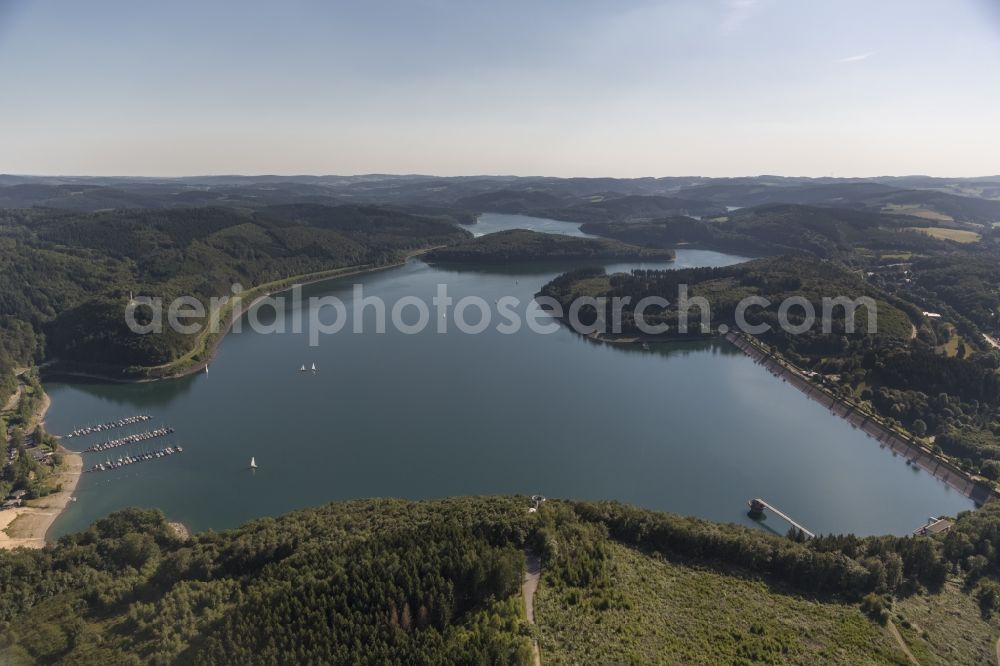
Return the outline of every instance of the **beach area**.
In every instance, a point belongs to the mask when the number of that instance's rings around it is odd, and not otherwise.
[[[11,549],[20,547],[35,548],[43,548],[46,543],[45,537],[54,522],[70,502],[82,473],[83,462],[81,454],[64,449],[61,445],[58,450],[63,459],[56,474],[55,485],[62,487],[59,491],[40,498],[30,500],[23,506],[11,509],[0,510],[0,549]],[[51,403],[49,396],[44,394],[33,424],[44,424],[44,420]]]
[[[45,537],[54,522],[70,502],[82,473],[82,455],[60,447],[59,451],[64,458],[57,474],[56,483],[62,485],[61,491],[30,501],[25,506],[0,511],[0,549],[11,549],[20,547],[33,548],[43,548],[46,544]]]

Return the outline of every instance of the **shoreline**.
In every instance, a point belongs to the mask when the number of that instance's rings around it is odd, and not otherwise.
[[[830,410],[831,414],[847,421],[853,428],[858,429],[876,441],[880,447],[888,447],[893,454],[903,456],[907,463],[925,471],[980,506],[997,497],[997,492],[959,468],[950,461],[934,453],[919,443],[911,436],[907,437],[883,424],[878,416],[870,413],[842,397],[832,394],[813,382],[801,370],[773,353],[760,348],[760,343],[745,336],[731,331],[723,337],[755,363],[800,391],[809,399],[814,400]]]
[[[19,547],[32,548],[43,548],[48,544],[47,536],[53,525],[69,505],[83,472],[83,460],[81,454],[67,449],[60,444],[57,450],[62,456],[62,462],[56,476],[56,483],[63,488],[42,498],[30,500],[28,505],[12,509],[0,511],[0,550],[14,549]],[[34,418],[36,427],[44,424],[47,412],[51,405],[51,399],[47,393],[43,392],[42,403]]]
[[[411,259],[441,246],[436,246],[406,253],[402,261],[378,266],[350,267],[343,269],[333,269],[323,273],[332,273],[301,281],[297,280],[316,274],[305,274],[251,288],[248,292],[267,287],[268,284],[280,284],[292,282],[286,286],[276,286],[265,292],[254,297],[252,301],[230,316],[224,327],[220,327],[215,339],[205,347],[206,356],[204,360],[182,370],[159,376],[117,376],[111,373],[115,370],[123,373],[127,368],[108,369],[106,373],[98,369],[82,370],[60,369],[57,360],[51,365],[40,366],[39,371],[46,379],[86,379],[125,384],[138,384],[184,378],[202,371],[215,359],[219,346],[228,335],[236,321],[260,301],[271,296],[289,291],[297,286],[303,287],[328,281],[402,267]],[[162,366],[140,366],[139,371],[151,371],[160,368],[167,368],[170,364]]]
[[[910,435],[898,432],[884,425],[878,415],[870,413],[844,397],[832,394],[812,381],[803,371],[771,352],[760,349],[760,342],[731,330],[724,335],[714,334],[681,337],[625,336],[615,338],[597,334],[576,334],[584,339],[596,343],[625,347],[710,339],[723,339],[773,375],[779,377],[804,394],[808,399],[818,402],[830,410],[831,414],[842,419],[874,440],[882,447],[888,447],[894,455],[901,455],[908,464],[925,471],[980,506],[993,499],[1000,498],[1000,492],[964,471],[949,460],[936,454],[918,442]],[[558,321],[570,330],[576,332],[564,319],[556,317]]]
[[[58,450],[63,459],[57,474],[57,484],[62,484],[62,490],[34,500],[27,506],[0,511],[0,550],[22,547],[31,548],[44,548],[47,544],[49,531],[68,506],[83,473],[83,458],[81,453],[71,451],[60,444]],[[380,266],[371,266],[320,276],[300,282],[296,280],[306,275],[289,278],[294,283],[288,286],[269,290],[257,296],[247,305],[232,313],[226,325],[206,347],[207,356],[206,360],[182,371],[159,377],[127,378],[88,372],[56,371],[48,376],[90,379],[120,383],[141,383],[183,378],[200,371],[213,361],[218,349],[237,319],[262,300],[276,293],[283,293],[297,286],[306,286],[336,279],[396,268],[405,265],[409,260],[435,248],[427,248],[407,253],[402,261]],[[43,390],[43,399],[34,421],[35,427],[45,424],[45,417],[51,405],[51,397]],[[179,537],[186,540],[190,536],[188,531],[181,523],[171,524]]]

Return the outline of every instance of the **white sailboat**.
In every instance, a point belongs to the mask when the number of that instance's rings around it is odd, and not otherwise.
[[[303,364],[300,369],[300,372],[305,372],[306,370],[306,366]]]
[[[314,374],[317,370],[317,368],[315,362],[313,362],[311,366],[311,370]]]
[[[252,457],[250,463],[249,468],[252,469],[256,469],[257,465],[254,457]]]

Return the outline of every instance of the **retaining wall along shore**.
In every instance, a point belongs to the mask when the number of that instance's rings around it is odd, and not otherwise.
[[[833,397],[798,371],[793,370],[777,360],[773,355],[762,350],[738,333],[731,332],[725,335],[727,340],[776,377],[780,377],[810,398],[829,409],[831,413],[844,419],[892,451],[979,504],[983,504],[993,498],[995,493],[992,489],[974,480],[966,473],[949,462],[939,458],[919,444],[904,437],[853,405],[837,397]]]

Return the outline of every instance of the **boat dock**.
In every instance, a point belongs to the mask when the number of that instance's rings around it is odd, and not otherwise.
[[[98,432],[103,432],[126,426],[133,425],[151,420],[152,417],[148,415],[136,415],[92,426],[86,426],[78,428],[66,435],[67,438],[79,437]]]
[[[183,448],[179,446],[175,447],[169,447],[159,450],[121,457],[114,461],[108,460],[103,463],[97,463],[86,471],[90,472],[97,472],[110,471],[141,462],[149,461],[168,457],[183,452]]]
[[[129,435],[119,438],[95,444],[85,449],[85,452],[100,452],[127,445],[169,435],[173,433],[174,429],[170,427],[163,427],[155,430]]]
[[[749,499],[748,504],[750,508],[749,515],[755,519],[763,518],[765,509],[785,520],[786,522],[809,538],[815,538],[816,535],[811,531],[795,521],[785,513],[760,498]]]

